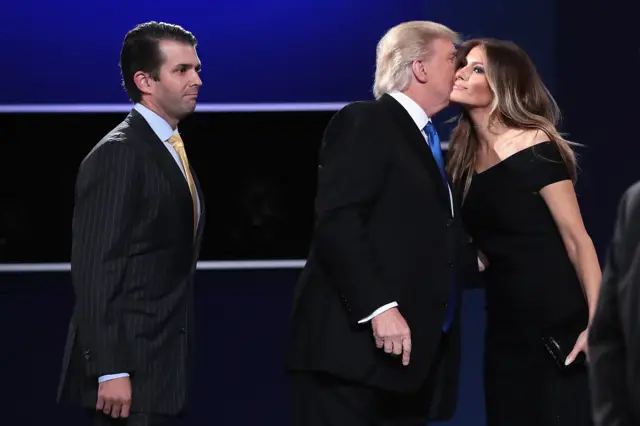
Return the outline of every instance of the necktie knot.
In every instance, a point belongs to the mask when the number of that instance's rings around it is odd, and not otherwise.
[[[439,138],[436,130],[435,127],[431,121],[430,121],[424,126],[424,131],[428,137],[428,139],[429,143],[432,148],[435,144],[439,144]]]
[[[180,148],[184,147],[184,144],[182,139],[179,134],[173,134],[168,140],[169,143],[176,149],[180,147]]]

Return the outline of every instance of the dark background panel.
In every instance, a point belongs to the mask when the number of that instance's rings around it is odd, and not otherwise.
[[[640,180],[640,172],[637,164],[640,157],[640,139],[637,134],[640,115],[640,85],[636,84],[632,70],[640,69],[640,39],[638,35],[636,17],[630,11],[634,2],[629,0],[595,0],[588,5],[577,0],[556,0],[557,27],[556,56],[558,87],[555,94],[563,112],[563,130],[567,132],[570,139],[586,146],[579,148],[581,172],[578,182],[578,192],[585,221],[600,255],[604,255],[610,240],[618,201],[623,191],[633,182]]]
[[[334,112],[267,113],[198,113],[187,118],[180,126],[191,162],[195,168],[205,194],[208,216],[201,259],[214,260],[305,258],[312,225],[318,148],[324,129]],[[0,170],[0,194],[3,206],[0,218],[0,262],[64,262],[69,260],[71,223],[75,177],[80,162],[103,135],[122,120],[127,114],[0,114],[0,126],[5,136],[0,142],[4,165]]]

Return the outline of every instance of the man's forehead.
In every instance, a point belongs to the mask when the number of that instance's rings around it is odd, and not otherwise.
[[[167,55],[182,55],[195,54],[196,48],[189,44],[171,40],[161,40],[159,43],[159,47],[161,51]]]
[[[455,53],[457,49],[454,43],[450,40],[446,38],[438,38],[438,39],[434,41],[433,45],[435,49],[443,53],[450,54],[451,54]]]
[[[186,63],[195,65],[200,63],[199,61],[195,47],[190,45],[190,44],[178,42],[170,40],[161,40],[159,46],[167,63]]]

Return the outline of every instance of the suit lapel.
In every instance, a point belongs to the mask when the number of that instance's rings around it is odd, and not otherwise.
[[[394,120],[404,137],[402,139],[408,144],[410,148],[418,157],[425,166],[438,193],[441,199],[448,207],[450,204],[449,194],[443,182],[439,167],[434,158],[430,148],[422,133],[404,107],[389,95],[386,94],[378,101],[389,110]]]
[[[196,188],[199,200],[200,206],[200,214],[198,224],[196,231],[194,242],[195,245],[198,246],[204,228],[205,216],[205,202],[203,192],[201,188],[200,183],[193,169],[190,164],[190,169]]]
[[[126,119],[132,129],[137,131],[144,142],[149,148],[153,157],[158,164],[161,170],[174,189],[179,202],[178,203],[181,212],[185,220],[189,222],[191,229],[194,229],[193,218],[193,204],[188,183],[183,174],[180,168],[171,154],[153,131],[146,121],[137,111],[133,110]]]

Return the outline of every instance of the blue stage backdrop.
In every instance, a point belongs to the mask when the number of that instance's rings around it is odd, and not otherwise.
[[[97,110],[95,104],[106,106],[101,110],[113,110],[115,105],[126,105],[127,98],[120,85],[118,64],[120,47],[125,33],[141,21],[158,20],[177,23],[194,32],[200,43],[199,52],[203,65],[204,90],[199,105],[322,103],[329,104],[371,98],[376,43],[386,30],[402,21],[424,19],[439,21],[467,35],[489,35],[513,39],[527,47],[548,80],[553,80],[553,61],[548,53],[553,50],[553,29],[554,12],[551,0],[541,0],[534,6],[499,0],[489,2],[405,0],[395,2],[384,0],[248,0],[235,2],[231,0],[193,0],[181,7],[174,2],[159,0],[152,3],[116,1],[95,3],[77,0],[53,3],[42,0],[11,1],[3,7],[3,24],[0,28],[0,36],[4,42],[4,55],[13,65],[4,67],[0,93],[0,105],[4,112],[20,111],[19,105],[79,105],[76,109]],[[506,19],[515,13],[528,19]]]

